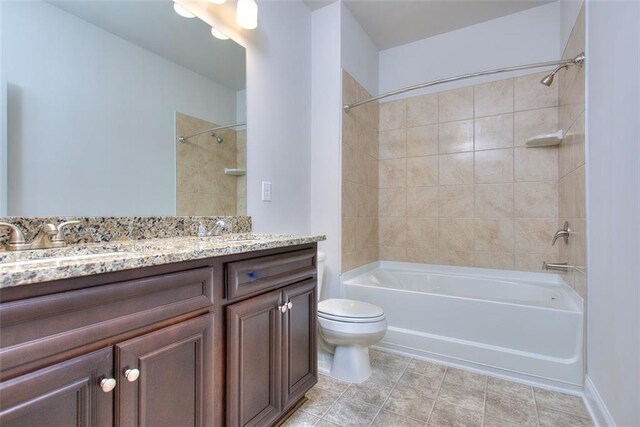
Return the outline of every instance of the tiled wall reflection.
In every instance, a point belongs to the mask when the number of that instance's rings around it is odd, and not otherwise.
[[[525,148],[525,140],[536,135],[556,132],[558,128],[558,85],[547,87],[540,84],[541,73],[384,103],[379,105],[379,254],[381,260],[389,260],[534,271],[540,271],[543,260],[558,261],[558,247],[549,245],[558,225],[558,147]]]
[[[194,137],[183,143],[177,142],[176,161],[177,215],[242,215],[246,213],[246,198],[239,199],[246,191],[246,184],[243,178],[239,184],[237,177],[223,173],[225,168],[237,168],[240,155],[246,156],[246,138],[240,138],[244,153],[238,153],[236,137],[236,132],[231,129],[225,129],[217,133],[224,140],[220,144],[208,133]],[[219,125],[201,119],[180,113],[176,113],[176,131],[178,136],[193,134]],[[241,200],[239,206],[237,200]]]
[[[561,227],[565,220],[569,222],[572,232],[569,245],[560,244],[560,259],[576,267],[565,274],[565,280],[575,288],[582,296],[586,298],[586,235],[585,178],[585,68],[572,67],[558,74],[559,100],[559,124],[565,135],[559,151],[559,219],[558,223]],[[583,5],[566,47],[563,58],[572,58],[585,50],[585,18]]]
[[[342,271],[348,271],[359,266],[378,260],[378,127],[378,103],[372,103],[353,110],[349,113],[343,113],[342,132]],[[343,72],[343,102],[348,103],[370,97],[369,93],[348,74]]]

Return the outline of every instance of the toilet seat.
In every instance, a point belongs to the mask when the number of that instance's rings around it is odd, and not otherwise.
[[[373,323],[385,320],[385,315],[383,310],[379,307],[375,305],[360,301],[345,299],[328,299],[318,303],[318,317],[329,320],[348,323]]]

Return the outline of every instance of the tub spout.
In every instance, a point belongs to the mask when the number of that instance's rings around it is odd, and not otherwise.
[[[565,272],[569,270],[570,266],[565,262],[566,263],[549,263],[545,261],[544,261],[542,266],[542,270],[545,271],[553,270]]]

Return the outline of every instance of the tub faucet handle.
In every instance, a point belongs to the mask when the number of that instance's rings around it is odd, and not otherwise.
[[[569,237],[571,232],[568,221],[565,221],[563,228],[563,229],[557,231],[554,236],[552,240],[551,245],[553,246],[559,238],[563,238],[566,245],[570,244],[569,243]]]

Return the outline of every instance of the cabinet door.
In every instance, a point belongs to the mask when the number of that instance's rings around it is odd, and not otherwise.
[[[283,332],[283,391],[284,407],[297,401],[317,382],[317,350],[316,335],[317,311],[316,280],[289,286],[283,290],[283,301],[289,307],[284,317]]]
[[[113,421],[114,390],[104,392],[100,386],[100,381],[106,378],[111,379],[113,375],[113,346],[91,353],[0,383],[0,423],[3,427],[22,426],[111,426]]]
[[[240,426],[269,425],[279,417],[282,409],[281,388],[281,368],[282,364],[281,353],[282,342],[281,337],[282,313],[279,309],[282,303],[282,291],[274,291],[228,306],[227,310],[227,425]]]
[[[116,415],[120,426],[200,426],[213,424],[213,315],[209,314],[177,324],[143,336],[116,345],[116,366],[118,382],[118,391],[116,405]],[[126,374],[129,369],[136,369],[140,372],[138,378],[134,375],[127,379]]]

